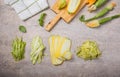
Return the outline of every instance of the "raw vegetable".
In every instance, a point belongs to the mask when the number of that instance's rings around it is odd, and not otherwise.
[[[95,10],[100,7],[108,1],[106,0],[97,0],[97,2],[89,7],[88,10],[88,11],[92,12],[91,11]]]
[[[34,37],[31,43],[31,50],[32,50],[30,54],[30,58],[33,64],[37,63],[35,62],[41,63],[42,59],[44,55],[44,51],[45,47],[43,43],[41,38],[39,36],[35,36],[37,37]]]
[[[96,42],[94,41],[86,41],[81,45],[83,46],[79,46],[77,49],[77,56],[86,60],[91,60],[99,57],[101,53],[98,47]]]
[[[68,38],[59,36],[60,35],[54,35],[49,38],[50,50],[51,58],[53,66],[54,65],[58,65],[62,64],[65,60],[70,60],[72,57],[72,53],[70,52],[71,42]]]
[[[88,4],[90,5],[87,6],[90,6],[94,4],[97,0],[88,0]]]
[[[80,21],[85,22],[87,22],[98,18],[102,17],[110,11],[116,6],[116,3],[112,2],[111,3],[104,8],[104,9],[99,12],[93,17],[89,19],[85,20],[85,16],[83,14],[80,18]]]
[[[23,59],[24,57],[25,50],[26,42],[24,42],[22,38],[15,38],[12,43],[12,52],[11,53],[13,57],[15,60],[15,61],[19,61]]]
[[[67,6],[67,4],[66,0],[59,0],[59,9],[62,9]]]
[[[28,32],[27,31],[26,28],[22,25],[20,25],[19,28],[20,31],[24,33]]]
[[[71,14],[76,12],[81,3],[81,0],[70,0],[68,6],[67,10],[69,11],[67,12]]]
[[[39,21],[39,25],[42,26],[44,25],[44,19],[46,15],[46,13],[42,13],[40,16]]]
[[[99,20],[94,20],[86,23],[87,26],[92,28],[96,27],[100,27],[99,26],[108,22],[112,20],[120,17],[120,14],[117,15],[116,15],[109,17],[103,18]]]

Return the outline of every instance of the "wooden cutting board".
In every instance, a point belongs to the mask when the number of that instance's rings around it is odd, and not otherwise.
[[[69,14],[67,10],[67,7],[61,10],[57,9],[60,8],[58,6],[59,0],[57,0],[54,5],[53,5],[51,9],[57,14],[52,20],[52,21],[49,22],[47,26],[45,26],[45,29],[48,31],[50,31],[61,18],[64,19],[65,22],[69,23],[76,15],[85,5],[85,3],[86,5],[88,0],[82,0],[82,1],[77,11],[73,14]],[[67,4],[69,1],[70,0],[67,0]]]

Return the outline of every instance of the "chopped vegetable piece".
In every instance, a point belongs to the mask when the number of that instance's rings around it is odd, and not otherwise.
[[[67,5],[67,4],[66,0],[59,0],[59,9],[62,9],[66,7]]]
[[[72,53],[70,52],[71,42],[68,38],[63,37],[56,35],[51,36],[49,39],[50,49],[52,64],[54,65],[58,65],[62,64],[65,60],[70,60],[72,57]]]
[[[70,0],[68,6],[67,11],[68,9],[68,13],[72,14],[76,12],[79,7],[81,3],[81,0]]]
[[[42,26],[44,25],[44,19],[46,15],[46,13],[42,13],[40,16],[39,21],[39,25]]]
[[[97,0],[95,4],[91,5],[88,9],[89,12],[90,10],[90,12],[95,10],[100,7],[108,1],[106,0]]]
[[[93,17],[89,19],[85,20],[85,16],[83,14],[80,18],[80,21],[85,22],[87,22],[98,18],[102,17],[110,11],[116,6],[116,3],[112,2],[111,3],[104,8],[104,9],[99,12]]]
[[[25,50],[26,42],[24,42],[22,38],[15,38],[12,43],[12,52],[11,53],[13,57],[15,60],[15,61],[19,61],[23,59],[24,57]]]
[[[112,20],[120,17],[120,14],[117,15],[116,15],[109,17],[103,18],[99,20],[94,20],[86,23],[87,26],[92,28],[96,27],[100,27],[99,26],[108,22]]]
[[[96,42],[92,41],[86,41],[81,45],[83,46],[79,46],[77,49],[77,56],[82,58],[86,60],[91,60],[99,57],[101,53],[98,47]]]
[[[27,31],[25,27],[21,25],[20,24],[19,29],[20,31],[24,33],[28,32]]]
[[[44,55],[44,51],[45,47],[43,43],[41,38],[39,36],[35,36],[37,37],[34,37],[31,43],[31,50],[32,50],[30,54],[30,57],[33,64],[37,63],[35,62],[41,63],[42,59]]]
[[[62,58],[66,60],[70,60],[72,57],[72,55],[70,51],[66,51],[66,53],[65,51],[62,57]]]
[[[88,4],[90,5],[87,6],[90,6],[94,4],[97,0],[88,0]]]

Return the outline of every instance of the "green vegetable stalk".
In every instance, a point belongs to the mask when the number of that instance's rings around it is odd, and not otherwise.
[[[88,12],[89,10],[90,12],[94,10],[95,10],[100,7],[108,1],[106,0],[97,0],[97,2],[93,5],[88,8]]]
[[[114,2],[111,2],[111,3],[104,8],[104,9],[99,12],[93,17],[89,19],[85,20],[85,16],[83,14],[80,18],[80,21],[83,22],[87,22],[98,18],[102,17],[114,8],[116,5]]]
[[[79,46],[77,49],[77,53],[76,54],[77,56],[82,58],[86,60],[91,60],[97,58],[101,55],[101,53],[98,47],[96,42],[94,41],[86,41],[81,45],[83,46]]]
[[[15,61],[19,61],[23,59],[24,57],[25,50],[26,42],[24,42],[22,38],[17,38],[13,40],[12,45],[12,52],[11,53],[12,55],[15,60]]]
[[[108,22],[112,20],[120,17],[120,14],[117,15],[116,15],[109,17],[103,18],[99,20],[94,20],[86,23],[87,26],[92,28],[96,27],[100,27],[99,26]]]
[[[44,19],[46,15],[46,13],[42,13],[40,16],[39,21],[39,25],[42,26],[44,25]]]
[[[44,55],[44,51],[45,47],[43,43],[41,38],[39,36],[35,36],[37,37],[34,37],[31,43],[31,50],[32,50],[30,54],[30,58],[33,64],[37,63],[35,62],[41,63],[42,59]]]
[[[28,32],[27,31],[26,28],[22,25],[20,25],[19,28],[20,31],[24,33]]]

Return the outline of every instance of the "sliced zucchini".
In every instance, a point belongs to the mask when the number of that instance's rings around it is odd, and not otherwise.
[[[55,35],[53,36],[52,36],[49,38],[50,50],[52,62],[52,64],[57,65],[64,63],[63,62],[63,61],[68,60],[70,60],[72,55],[70,54],[71,52],[70,53],[71,41],[67,38],[56,35]]]
[[[81,0],[70,0],[68,6],[67,10],[69,11],[67,12],[71,14],[76,12],[79,7],[81,3]]]

